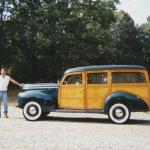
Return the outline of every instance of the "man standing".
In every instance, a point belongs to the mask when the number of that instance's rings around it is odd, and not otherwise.
[[[0,102],[3,101],[4,109],[4,118],[8,118],[8,114],[7,116],[8,112],[8,103],[7,99],[8,101],[7,96],[7,89],[9,82],[10,81],[16,85],[20,86],[21,88],[21,84],[20,84],[16,81],[14,80],[10,77],[6,75],[6,68],[4,67],[1,68],[0,83]],[[0,118],[1,116],[1,104],[0,106]]]

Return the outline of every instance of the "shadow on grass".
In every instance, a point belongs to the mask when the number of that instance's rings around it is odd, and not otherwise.
[[[113,124],[113,122],[107,118],[81,118],[77,117],[79,118],[67,117],[57,117],[47,116],[43,118],[39,121],[56,121],[69,122],[73,122],[77,123],[75,122],[86,123],[93,123],[108,124]],[[141,125],[150,126],[150,120],[143,120],[131,119],[125,124],[121,124],[124,125]]]

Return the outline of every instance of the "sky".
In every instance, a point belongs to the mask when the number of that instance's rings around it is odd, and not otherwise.
[[[140,24],[147,22],[147,17],[150,16],[150,0],[120,0],[121,4],[116,7],[120,10],[123,10],[129,14],[135,22],[135,23]]]

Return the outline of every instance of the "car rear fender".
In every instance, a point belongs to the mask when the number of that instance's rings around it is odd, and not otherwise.
[[[115,92],[113,93],[108,97],[107,98],[105,101],[104,106],[104,112],[107,113],[108,113],[108,111],[111,105],[117,103],[122,103],[126,105],[129,109],[131,111],[148,111],[148,106],[144,100],[143,100],[139,97],[126,92]]]

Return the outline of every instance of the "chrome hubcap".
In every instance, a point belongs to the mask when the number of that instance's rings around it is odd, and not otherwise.
[[[32,105],[29,109],[29,113],[32,115],[36,114],[36,112],[37,112],[35,107],[33,106]]]
[[[115,114],[117,118],[118,116],[120,119],[123,115],[123,113],[122,109],[118,108],[115,110]]]

